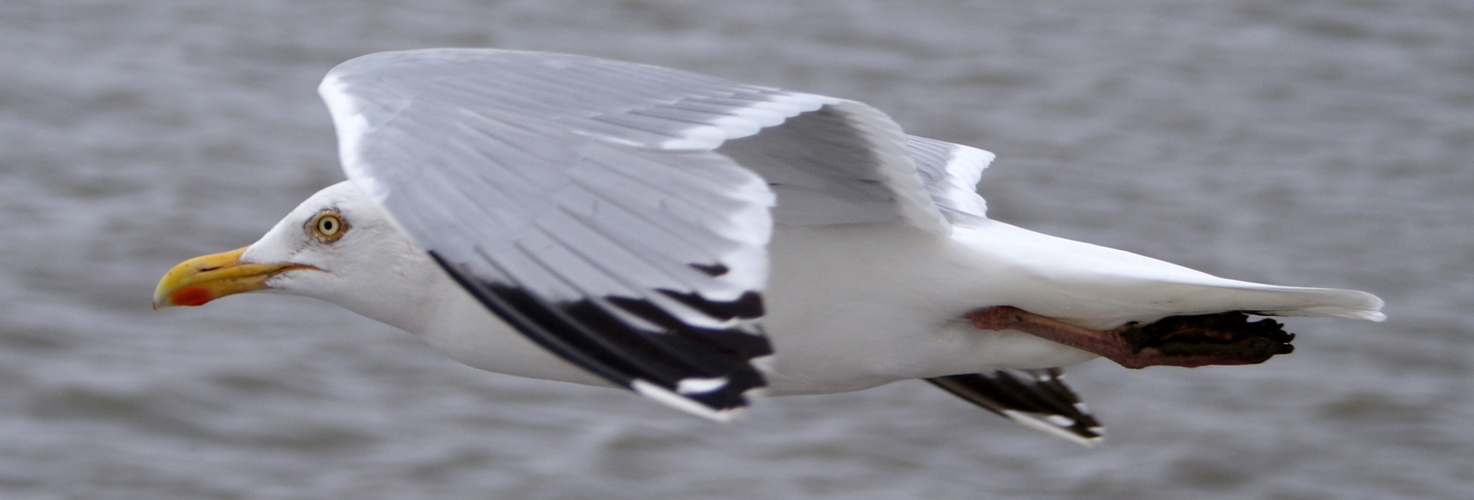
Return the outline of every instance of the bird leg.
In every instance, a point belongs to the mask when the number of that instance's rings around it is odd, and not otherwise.
[[[1125,367],[1134,369],[1157,365],[1188,367],[1211,365],[1237,365],[1261,363],[1273,356],[1293,352],[1293,346],[1289,344],[1294,335],[1283,330],[1281,324],[1271,319],[1249,322],[1247,313],[1238,311],[1204,315],[1172,316],[1144,325],[1133,322],[1109,330],[1093,330],[1029,312],[1012,306],[993,306],[974,311],[964,316],[977,328],[987,330],[1017,330],[1100,355]]]

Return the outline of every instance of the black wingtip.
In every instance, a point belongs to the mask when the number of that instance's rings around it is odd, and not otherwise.
[[[718,421],[728,421],[749,403],[747,396],[767,386],[764,377],[750,361],[773,353],[770,345],[760,332],[743,330],[717,330],[692,326],[644,300],[626,297],[610,297],[563,302],[547,301],[520,287],[481,280],[432,251],[429,255],[462,287],[490,310],[529,339],[563,359],[617,385],[678,409]],[[751,311],[751,303],[741,301],[730,303],[713,302],[701,308],[735,315]],[[658,332],[642,331],[623,320],[610,309],[614,308],[664,329]]]
[[[1002,370],[985,374],[966,374],[924,379],[934,385],[982,408],[1016,423],[1089,447],[1097,445],[1104,438],[1104,429],[1095,417],[1090,414],[1079,397],[1062,379],[1063,373],[1057,368],[1031,370]]]

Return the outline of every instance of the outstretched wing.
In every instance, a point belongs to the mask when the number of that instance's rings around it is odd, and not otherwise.
[[[927,381],[969,402],[1012,421],[1085,446],[1093,446],[1103,439],[1104,430],[1100,423],[1090,414],[1081,400],[1062,380],[1063,373],[1059,368],[1039,369],[1002,370],[989,373],[968,374],[931,378]]]
[[[337,127],[344,170],[356,185],[386,208],[400,226],[486,307],[550,351],[612,382],[683,409],[721,420],[747,403],[747,395],[765,386],[755,362],[773,353],[758,325],[767,270],[766,246],[775,220],[798,224],[902,221],[941,234],[951,229],[917,172],[908,139],[886,115],[857,102],[741,84],[669,69],[569,55],[494,50],[438,49],[374,54],[346,62],[329,73],[320,88]]]

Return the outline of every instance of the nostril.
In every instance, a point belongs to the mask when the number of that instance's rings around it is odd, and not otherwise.
[[[204,267],[199,270],[201,272],[207,272],[219,269],[221,267],[219,266],[207,266],[209,267]]]

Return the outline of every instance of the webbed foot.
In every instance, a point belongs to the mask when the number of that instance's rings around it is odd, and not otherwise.
[[[1212,314],[1168,317],[1146,325],[1131,323],[1108,330],[1095,330],[1077,326],[1010,306],[993,306],[975,311],[964,316],[980,329],[1021,331],[1100,355],[1128,368],[1142,368],[1148,366],[1170,366],[1193,367],[1209,365],[1238,365],[1262,363],[1273,356],[1293,352],[1293,334],[1284,331],[1280,323],[1268,318],[1250,322],[1247,313],[1239,311]]]

